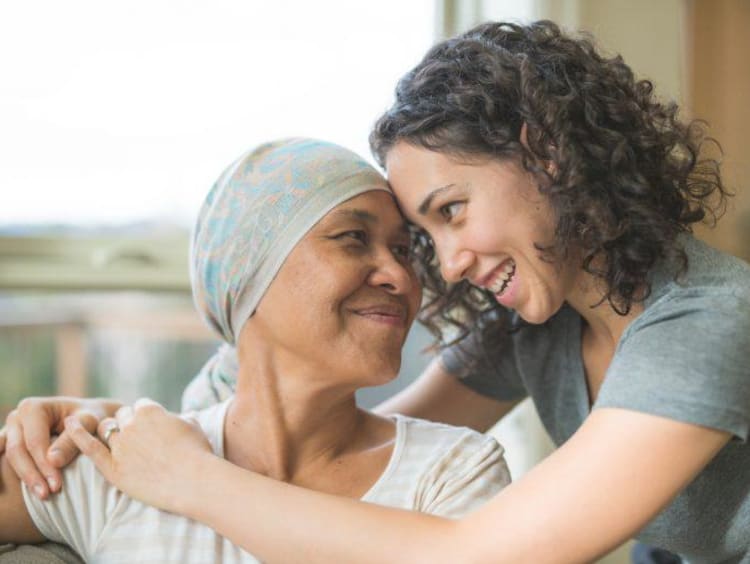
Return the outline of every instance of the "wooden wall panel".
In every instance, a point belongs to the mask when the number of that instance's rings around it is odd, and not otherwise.
[[[714,229],[699,228],[698,235],[721,249],[750,260],[750,149],[750,31],[750,0],[689,0],[687,14],[687,35],[688,72],[687,107],[692,116],[707,119],[711,133],[721,144],[724,152],[723,171],[726,184],[737,194],[730,201],[727,213]]]

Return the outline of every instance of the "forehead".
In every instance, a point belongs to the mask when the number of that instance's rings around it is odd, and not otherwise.
[[[403,142],[398,142],[388,153],[386,159],[386,167],[388,178],[399,204],[410,219],[414,220],[420,204],[429,192],[451,185],[464,184],[466,179],[474,173],[475,163],[461,162],[457,159],[443,153],[416,146]]]
[[[487,156],[461,157],[400,142],[393,147],[386,157],[386,167],[389,181],[399,205],[408,218],[414,221],[425,212],[425,205],[441,194],[451,196],[466,190],[471,191],[480,187],[504,187],[523,192],[529,187],[536,187],[530,174],[517,159],[511,157],[503,158],[494,158]]]
[[[392,195],[388,192],[381,190],[373,190],[354,197],[338,205],[326,214],[318,224],[323,226],[344,221],[356,221],[381,225],[399,227],[404,223],[404,219],[399,210]]]

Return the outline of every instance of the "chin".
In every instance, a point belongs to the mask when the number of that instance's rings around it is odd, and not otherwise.
[[[365,364],[362,369],[364,376],[362,380],[362,387],[367,387],[384,385],[394,380],[398,375],[401,365],[400,353],[396,359],[385,359],[381,357],[372,359],[368,363],[365,359],[368,357],[363,357]]]
[[[525,309],[517,310],[517,312],[524,321],[530,324],[539,325],[548,321],[555,312],[546,308],[544,309]]]

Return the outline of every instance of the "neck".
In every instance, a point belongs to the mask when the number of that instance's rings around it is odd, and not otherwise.
[[[589,333],[591,338],[602,346],[614,350],[628,325],[644,310],[640,303],[633,304],[629,312],[625,315],[618,314],[607,300],[602,300],[604,293],[601,280],[588,273],[582,272],[577,282],[575,291],[568,298],[568,302],[582,317],[586,323],[586,329]]]
[[[364,433],[367,415],[356,407],[354,389],[334,389],[315,384],[327,380],[312,368],[293,361],[280,361],[277,355],[258,349],[249,351],[240,347],[240,360],[236,395],[228,411],[225,426],[225,455],[231,462],[278,480],[293,482],[306,473],[330,464],[356,446],[357,439]]]

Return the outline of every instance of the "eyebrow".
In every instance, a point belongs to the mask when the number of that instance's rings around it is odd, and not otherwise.
[[[341,209],[333,211],[333,218],[352,219],[356,219],[366,223],[377,223],[379,219],[377,216],[367,211],[354,208],[356,209]],[[409,230],[407,222],[403,221],[400,227],[400,231],[408,232]]]
[[[333,216],[337,218],[339,217],[349,219],[353,218],[369,223],[377,223],[377,217],[373,214],[367,211],[359,209],[341,209],[333,211]]]
[[[429,193],[419,205],[417,210],[420,215],[426,215],[427,212],[434,198],[438,196],[447,191],[455,186],[453,183],[437,188]]]

